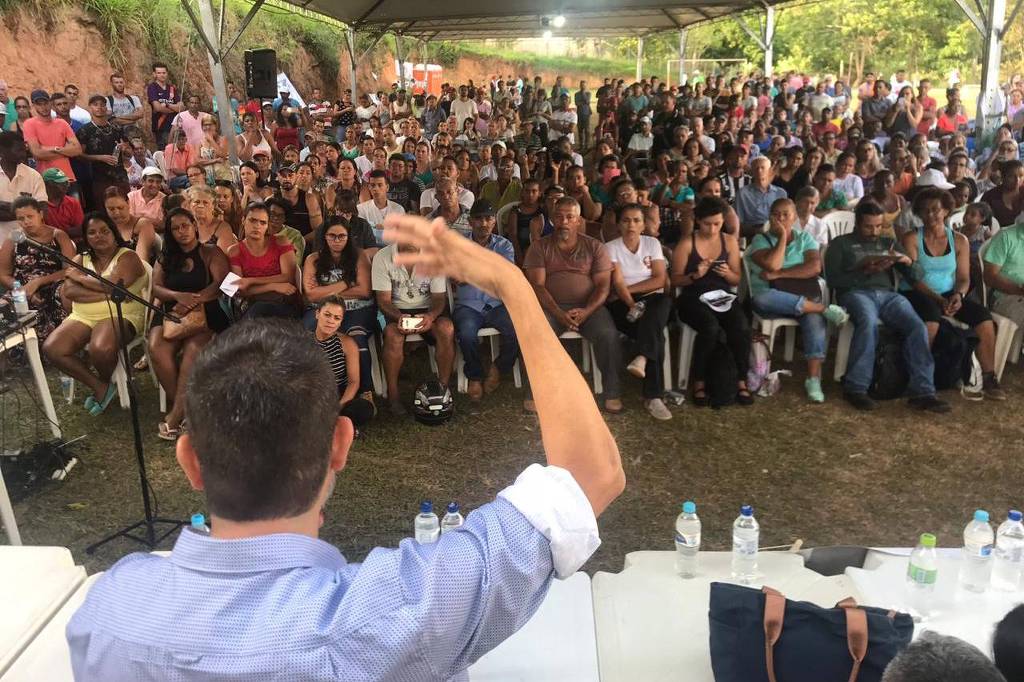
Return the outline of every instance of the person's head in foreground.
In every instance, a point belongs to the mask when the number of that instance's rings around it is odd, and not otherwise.
[[[995,664],[1008,682],[1024,682],[1024,605],[1018,605],[1005,616],[996,627],[992,645]]]
[[[277,520],[286,522],[297,532],[315,537],[322,519],[321,511],[333,488],[335,475],[344,467],[354,432],[348,418],[338,418],[335,378],[324,355],[304,329],[293,323],[244,322],[219,335],[194,362],[185,399],[190,431],[177,442],[177,459],[193,487],[205,492],[207,508],[219,535],[231,537],[231,529],[242,523]]]
[[[961,639],[928,631],[924,633],[891,661],[882,676],[882,682],[1006,682],[994,664],[977,648]]]

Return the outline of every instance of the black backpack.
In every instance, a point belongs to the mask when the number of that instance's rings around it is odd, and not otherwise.
[[[706,377],[706,388],[711,407],[716,409],[734,404],[736,400],[739,377],[735,360],[732,353],[724,339],[720,336],[717,340],[710,356]]]
[[[936,390],[945,390],[957,388],[963,383],[969,382],[973,366],[972,355],[979,341],[973,330],[956,327],[947,320],[942,319],[932,347],[934,363],[934,382]]]
[[[900,335],[892,330],[882,327],[879,331],[876,348],[873,377],[868,392],[870,397],[876,400],[889,400],[901,397],[906,390],[909,381],[909,377],[902,355],[902,339]]]

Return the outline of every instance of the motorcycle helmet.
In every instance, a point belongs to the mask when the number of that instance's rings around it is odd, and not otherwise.
[[[417,387],[414,394],[413,409],[413,415],[416,421],[426,425],[435,426],[447,422],[454,415],[454,401],[450,389],[435,378],[424,382]]]

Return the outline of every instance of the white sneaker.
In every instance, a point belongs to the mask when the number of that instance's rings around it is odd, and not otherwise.
[[[629,373],[634,376],[641,379],[645,378],[646,374],[646,370],[647,358],[642,355],[638,355],[628,364],[626,368]]]
[[[672,415],[662,399],[656,398],[645,402],[645,406],[647,410],[655,419],[665,421],[672,419]]]

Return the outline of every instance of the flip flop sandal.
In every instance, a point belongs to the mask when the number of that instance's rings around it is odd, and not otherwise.
[[[90,394],[84,401],[84,406],[87,411],[91,411],[91,410],[97,403],[97,402],[94,396]]]
[[[105,411],[116,394],[116,385],[111,383],[102,401],[97,401],[89,411],[92,416],[98,416]]]
[[[158,437],[161,439],[172,442],[176,441],[180,434],[179,429],[170,427],[166,422],[160,422],[158,425]]]

